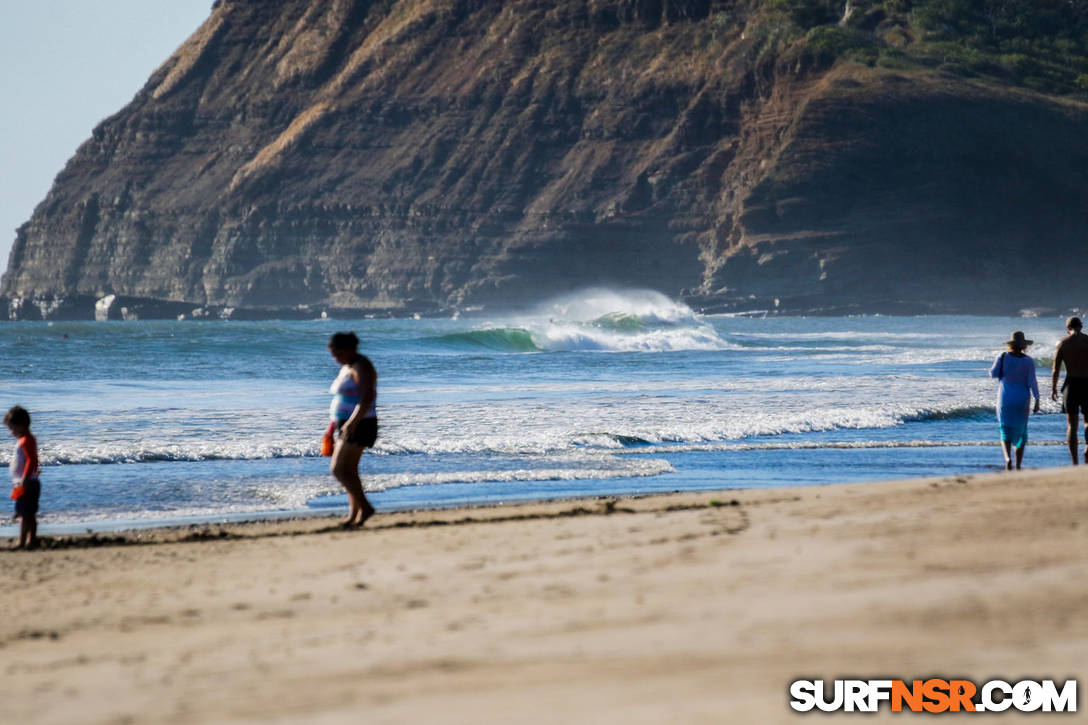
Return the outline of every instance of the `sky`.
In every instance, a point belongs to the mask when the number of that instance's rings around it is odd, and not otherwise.
[[[210,15],[212,0],[0,0],[0,270],[5,270],[17,227],[29,219],[35,207],[45,196],[57,174],[99,122],[119,110],[132,99],[153,72]]]

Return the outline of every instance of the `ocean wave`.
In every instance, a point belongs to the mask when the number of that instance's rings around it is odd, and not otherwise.
[[[595,327],[623,332],[638,332],[643,330],[650,324],[648,320],[638,315],[622,312],[611,312],[594,319],[592,323]]]
[[[884,430],[910,424],[923,425],[934,422],[985,421],[993,417],[994,406],[974,403],[971,396],[958,396],[944,404],[917,406],[877,402],[848,406],[831,404],[835,390],[812,395],[821,399],[814,404],[780,410],[759,407],[760,395],[736,396],[731,408],[723,408],[711,399],[686,402],[664,401],[645,395],[626,403],[627,414],[620,416],[609,398],[582,406],[568,404],[565,417],[550,421],[522,408],[520,401],[506,401],[480,406],[476,402],[447,406],[445,418],[419,418],[430,410],[426,408],[408,417],[391,417],[370,456],[538,456],[577,455],[670,445],[721,443],[767,436],[816,434],[839,430]],[[283,432],[271,435],[254,430],[223,437],[184,437],[176,442],[165,436],[87,445],[82,439],[50,439],[40,453],[45,466],[282,459],[318,457],[319,437],[293,437]]]
[[[305,445],[250,445],[243,443],[232,445],[210,445],[202,444],[180,445],[167,445],[159,447],[129,446],[120,445],[80,447],[56,446],[41,451],[40,463],[44,466],[129,464],[139,463],[285,459],[319,456],[318,442]]]
[[[532,333],[527,330],[516,327],[495,327],[447,334],[429,339],[437,344],[461,348],[485,348],[494,351],[512,353],[537,352],[542,351],[534,341]]]
[[[463,483],[489,483],[553,481],[601,480],[619,478],[651,477],[676,471],[666,460],[648,459],[635,465],[607,468],[555,468],[457,471],[426,473],[408,473],[367,475],[366,480],[366,491],[380,491],[398,487]]]
[[[709,351],[723,349],[729,346],[708,326],[642,330],[637,333],[628,333],[586,325],[566,323],[549,323],[534,332],[534,338],[541,349],[551,352],[667,352],[705,350]]]
[[[511,353],[542,352],[663,352],[687,350],[716,350],[730,347],[709,324],[705,323],[691,308],[660,293],[646,290],[626,291],[589,290],[557,299],[526,312],[480,324],[476,328],[423,339],[423,343],[463,349],[483,349]]]
[[[751,443],[722,443],[667,445],[654,446],[649,448],[634,448],[613,452],[618,456],[626,456],[710,452],[781,451],[814,450],[848,450],[938,448],[994,447],[994,440],[979,441],[975,440],[952,441],[944,440],[872,440],[868,441],[806,441]],[[1056,446],[1065,445],[1065,441],[1051,440],[1033,441],[1032,446]]]
[[[913,413],[906,414],[901,416],[902,422],[922,422],[946,420],[963,420],[982,419],[992,417],[995,413],[995,406],[973,405],[954,407],[945,409],[937,408],[925,408]]]
[[[452,455],[515,456],[552,456],[575,455],[583,457],[595,451],[606,453],[629,444],[621,441],[633,441],[642,439],[604,433],[584,435],[556,431],[536,436],[518,435],[502,436],[490,435],[455,437],[436,435],[432,438],[406,438],[383,440],[367,452],[367,456],[448,456]],[[174,462],[253,461],[320,457],[319,440],[307,444],[291,445],[250,445],[243,442],[216,445],[202,444],[147,446],[103,445],[85,447],[54,444],[40,451],[40,464],[45,468],[78,465],[123,465]],[[6,466],[8,462],[0,459],[0,465]]]
[[[555,298],[538,306],[529,316],[580,322],[595,322],[606,327],[610,326],[625,328],[635,325],[659,324],[672,325],[696,323],[699,316],[688,306],[654,290],[616,290],[600,288],[591,288]]]
[[[604,324],[597,320],[582,322],[551,320],[517,320],[512,326],[491,326],[429,338],[426,342],[461,349],[485,349],[505,353],[558,352],[660,352],[726,349],[730,347],[711,327],[704,325],[656,327],[629,316],[615,316]]]
[[[813,332],[790,331],[786,332],[754,332],[734,333],[730,336],[742,339],[784,341],[792,342],[797,341],[848,341],[852,342],[861,340],[870,341],[876,340],[898,342],[920,339],[931,339],[933,335],[926,333],[914,333],[852,330],[837,330],[835,331]]]

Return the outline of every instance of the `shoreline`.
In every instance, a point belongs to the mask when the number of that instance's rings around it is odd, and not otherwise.
[[[851,485],[869,485],[964,476],[996,475],[1002,472],[1003,468],[995,463],[988,472],[964,472],[954,470],[926,475],[858,480],[797,480],[784,484],[760,484],[743,487],[725,485],[705,488],[685,487],[682,482],[660,489],[630,492],[605,489],[597,492],[552,494],[546,491],[527,493],[503,499],[488,496],[475,499],[462,497],[423,503],[414,501],[386,504],[377,498],[378,516],[418,512],[517,506],[551,503],[633,498],[681,494],[712,495],[734,492]],[[100,536],[164,529],[194,530],[211,526],[254,524],[278,521],[321,519],[337,520],[347,503],[335,505],[325,504],[305,508],[218,512],[172,515],[144,518],[133,516],[52,522],[39,516],[39,526],[43,537],[69,537],[92,534]],[[18,537],[18,523],[6,517],[0,524],[0,541]],[[1032,447],[1065,448],[1065,440],[1031,440]],[[1043,467],[1026,466],[1024,473],[1052,471],[1056,466],[1048,465]],[[377,497],[401,487],[368,492],[368,496]],[[986,448],[997,448],[995,444],[986,441],[982,446]]]
[[[262,516],[260,512],[240,513],[225,520],[218,516],[189,523],[155,523],[94,529],[84,524],[72,524],[65,527],[84,530],[52,532],[47,529],[41,534],[41,551],[108,546],[197,542],[207,540],[258,538],[429,526],[438,526],[600,515],[629,512],[625,505],[650,499],[675,500],[673,506],[688,508],[733,506],[740,504],[732,494],[742,491],[793,490],[793,486],[780,489],[730,489],[618,495],[575,496],[503,503],[456,504],[378,511],[365,527],[348,530],[339,525],[344,513],[284,511],[272,516]],[[834,485],[874,485],[870,484],[829,484]],[[695,503],[705,499],[707,503]]]
[[[50,524],[39,519],[40,538],[67,542],[61,547],[51,547],[48,543],[41,548],[70,548],[74,542],[84,538],[101,541],[108,539],[117,541],[143,538],[154,542],[161,533],[165,539],[176,541],[195,532],[230,527],[244,529],[276,524],[286,526],[296,523],[303,527],[313,521],[339,522],[347,503],[342,506],[324,506],[320,508],[256,511],[188,515],[158,519],[108,519]],[[509,511],[540,506],[620,501],[691,496],[701,498],[733,500],[736,493],[847,486],[868,486],[902,482],[938,480],[999,474],[971,474],[950,473],[941,475],[856,481],[796,483],[782,486],[759,486],[744,488],[677,489],[670,491],[549,496],[543,494],[538,498],[515,498],[505,501],[482,500],[477,503],[458,502],[378,508],[375,517],[379,520],[391,516],[405,517],[410,515],[457,511],[471,512],[491,509]],[[0,539],[17,539],[19,525],[15,522],[0,527]],[[1024,471],[1047,471],[1051,468]],[[366,492],[372,497],[379,492]]]
[[[117,540],[83,535],[63,546],[34,552],[0,551],[0,568],[10,584],[2,589],[0,720],[46,723],[195,722],[420,722],[510,722],[693,723],[794,721],[786,693],[792,679],[963,677],[971,680],[1082,677],[1088,642],[1085,545],[1088,514],[1088,468],[1072,468],[773,489],[728,490],[379,514],[361,529],[343,530],[326,518],[128,532]],[[900,716],[884,710],[877,722]]]
[[[40,538],[66,542],[60,548],[70,548],[74,542],[84,538],[98,541],[139,539],[158,540],[160,532],[166,540],[177,541],[196,532],[231,527],[245,529],[275,524],[289,526],[294,522],[304,527],[312,521],[339,522],[347,503],[341,505],[289,510],[279,509],[170,516],[159,519],[124,518],[52,523],[39,519]],[[617,501],[689,496],[734,499],[733,494],[764,491],[777,492],[798,489],[856,486],[863,487],[901,483],[970,479],[980,476],[1000,476],[1005,472],[995,465],[993,472],[979,473],[950,472],[938,475],[837,482],[797,482],[779,486],[767,486],[684,489],[622,493],[610,492],[552,496],[542,493],[537,497],[512,498],[504,501],[484,499],[474,503],[457,500],[423,505],[395,505],[388,508],[378,507],[376,517],[422,515],[430,513],[457,511],[504,510],[552,505],[574,505],[584,502]],[[6,525],[0,525],[0,539],[18,539],[19,524],[10,519]],[[1063,467],[1026,468],[1017,475],[1049,472]],[[1034,446],[1066,446],[1065,441],[1031,441]],[[369,497],[383,492],[368,492]]]

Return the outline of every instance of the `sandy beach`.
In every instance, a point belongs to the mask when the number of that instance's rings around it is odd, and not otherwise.
[[[1082,677],[1088,656],[1088,562],[1088,469],[1061,468],[1015,474],[563,502],[379,515],[363,530],[339,531],[331,518],[208,526],[52,539],[46,551],[0,553],[2,586],[0,723],[315,722],[663,723],[780,722],[802,717],[789,710],[788,684],[798,678],[957,676],[972,680]],[[912,717],[883,711],[877,720]]]

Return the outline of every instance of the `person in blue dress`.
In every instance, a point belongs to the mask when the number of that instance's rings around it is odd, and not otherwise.
[[[1028,438],[1027,429],[1030,412],[1038,413],[1040,401],[1034,360],[1024,352],[1035,341],[1027,339],[1022,331],[1015,331],[1006,343],[1007,350],[996,359],[990,371],[990,376],[1000,381],[997,404],[997,416],[1001,432],[1001,440],[1006,470],[1012,470],[1014,465],[1013,449],[1015,449],[1015,469],[1020,470]],[[1030,405],[1034,396],[1034,408]]]

